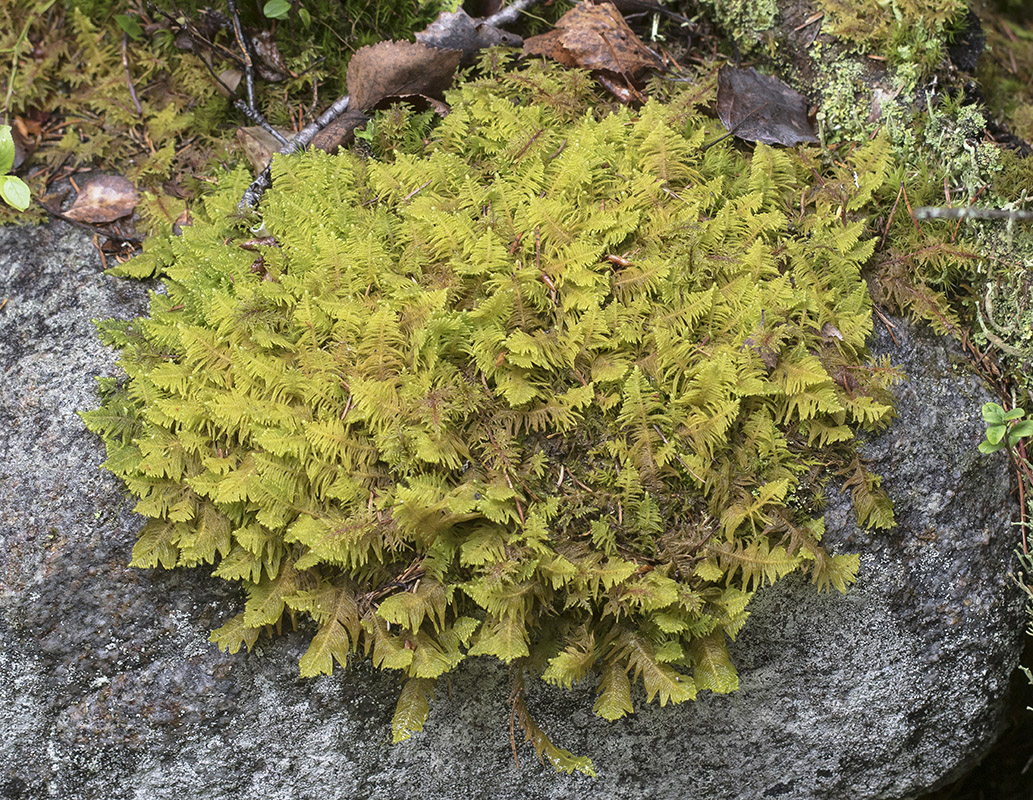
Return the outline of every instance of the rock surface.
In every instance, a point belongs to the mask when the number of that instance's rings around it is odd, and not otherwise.
[[[644,706],[631,718],[610,725],[591,715],[591,687],[570,693],[534,685],[528,692],[532,713],[559,745],[593,756],[599,780],[558,775],[538,765],[529,746],[519,747],[520,770],[511,753],[506,677],[502,668],[475,660],[443,687],[425,732],[400,746],[389,745],[389,725],[399,682],[362,664],[328,678],[300,680],[296,668],[306,637],[295,632],[232,657],[207,642],[207,632],[237,611],[241,601],[233,588],[197,570],[149,571],[126,568],[139,523],[113,477],[98,470],[103,448],[82,426],[74,410],[95,406],[93,374],[112,374],[114,357],[96,342],[90,318],[135,316],[146,308],[143,286],[103,276],[87,236],[63,226],[0,232],[0,373],[0,785],[2,800],[124,798],[220,800],[239,797],[298,798],[646,798],[687,800],[781,798],[904,798],[920,793],[973,763],[994,738],[1023,637],[1022,596],[1007,577],[1014,543],[1008,473],[1003,456],[982,457],[975,448],[983,433],[978,407],[989,398],[948,341],[900,323],[895,347],[882,329],[874,345],[903,366],[911,379],[898,390],[899,420],[865,447],[896,505],[899,528],[879,534],[856,530],[846,499],[834,492],[827,515],[830,549],[862,553],[859,581],[847,596],[821,593],[792,578],[762,592],[732,653],[741,675],[740,692],[665,709]]]

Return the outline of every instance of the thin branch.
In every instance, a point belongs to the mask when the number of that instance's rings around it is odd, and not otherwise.
[[[288,155],[301,149],[308,145],[318,132],[336,119],[349,108],[349,95],[340,98],[313,122],[293,137],[277,152],[282,155]],[[272,184],[270,162],[249,186],[238,204],[238,209],[243,212],[251,211],[257,207],[265,191],[269,189]]]
[[[123,33],[121,44],[121,49],[122,61],[125,72],[128,88],[138,116],[143,116],[143,111],[136,92],[132,79],[128,61],[127,48],[127,43],[128,37],[126,33]]]
[[[254,111],[256,107],[254,95],[252,47],[250,40],[245,33],[238,14],[235,0],[228,0],[228,4],[231,15],[232,28],[236,41],[241,52],[245,70],[246,89],[248,106]]]
[[[521,13],[534,6],[539,4],[544,0],[516,0],[511,5],[488,17],[478,20],[481,23],[497,27],[501,27],[512,24],[517,21]]]
[[[262,114],[240,99],[236,99],[233,104],[235,108],[242,112],[245,116],[272,136],[284,147],[289,146],[290,142],[285,137],[269,124]]]
[[[1006,219],[1010,221],[1033,221],[1033,211],[1024,210],[968,207],[949,208],[941,207],[919,207],[914,210],[914,216],[918,219],[960,220],[965,219]]]

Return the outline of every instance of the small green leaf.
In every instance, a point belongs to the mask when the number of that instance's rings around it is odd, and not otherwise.
[[[143,30],[139,23],[134,17],[127,15],[120,14],[113,17],[116,23],[129,37],[135,41],[141,39],[143,34]]]
[[[286,19],[290,10],[290,3],[285,0],[268,0],[263,9],[263,13],[267,18],[276,19]]]
[[[1024,416],[1024,411],[1021,407],[1017,407],[1003,415],[1003,420],[1008,421],[1019,419]]]
[[[1016,442],[1021,438],[1033,435],[1033,420],[1025,420],[1013,426],[1009,432],[1009,439],[1010,441],[1013,437]]]
[[[0,197],[10,205],[18,210],[23,211],[27,209],[30,203],[31,198],[28,186],[20,179],[16,177],[7,175],[0,178]]]
[[[987,441],[984,441],[979,444],[978,448],[981,453],[990,454],[1003,449],[1004,444],[992,444]]]
[[[15,148],[10,126],[6,125],[0,125],[0,174],[6,174],[12,168],[15,155]]]
[[[991,444],[996,445],[1002,440],[1007,429],[1004,425],[991,425],[986,432],[986,438]]]
[[[310,14],[304,7],[298,8],[298,15],[301,21],[303,26],[307,28],[311,25],[312,19]]]
[[[1004,409],[999,405],[989,401],[982,406],[982,415],[984,420],[990,424],[999,424],[1004,421]]]

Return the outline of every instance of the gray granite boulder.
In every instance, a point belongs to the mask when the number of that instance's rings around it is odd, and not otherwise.
[[[856,529],[846,499],[834,492],[827,515],[831,549],[861,553],[860,579],[848,595],[820,594],[802,580],[790,579],[762,592],[732,654],[742,675],[740,692],[665,709],[643,706],[636,716],[611,725],[591,716],[591,687],[570,693],[535,685],[528,694],[532,711],[558,744],[594,758],[599,779],[558,775],[538,764],[528,744],[519,747],[519,770],[511,751],[505,671],[492,663],[471,662],[442,689],[424,733],[399,746],[389,745],[389,724],[399,682],[362,664],[324,679],[299,680],[296,661],[307,643],[302,631],[261,643],[252,654],[225,655],[207,642],[207,632],[240,609],[236,590],[199,570],[151,571],[126,567],[139,523],[112,476],[98,470],[103,448],[83,427],[74,411],[95,405],[93,375],[113,373],[114,357],[96,342],[90,318],[134,316],[146,308],[143,286],[103,276],[87,236],[62,226],[0,230],[0,415],[0,799],[26,800],[296,798],[629,798],[708,800],[715,798],[905,798],[944,781],[976,760],[997,734],[1011,672],[1022,644],[1022,597],[1008,577],[1015,540],[1005,459],[979,455],[980,404],[989,399],[951,342],[899,323],[896,347],[882,331],[874,344],[904,366],[911,379],[898,390],[899,420],[865,447],[896,504],[898,529],[873,533]]]

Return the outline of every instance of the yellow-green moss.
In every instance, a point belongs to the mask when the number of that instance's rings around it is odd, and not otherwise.
[[[247,589],[246,608],[212,636],[234,651],[289,615],[311,619],[314,637],[300,664],[303,676],[327,672],[359,653],[406,678],[395,719],[396,741],[422,728],[435,680],[471,656],[495,657],[525,674],[565,687],[594,675],[599,685],[595,713],[612,720],[632,712],[631,682],[664,705],[737,688],[726,646],[743,625],[754,592],[790,572],[802,571],[821,587],[847,589],[857,558],[821,547],[823,468],[848,471],[860,520],[868,525],[892,525],[890,503],[850,447],[856,429],[884,424],[891,412],[883,391],[896,373],[866,359],[872,307],[860,270],[875,246],[866,236],[866,208],[889,174],[889,145],[879,138],[837,165],[823,165],[817,150],[740,152],[698,109],[693,89],[675,90],[669,104],[598,111],[588,75],[539,65],[473,82],[450,96],[451,114],[425,137],[406,137],[397,110],[377,119],[370,138],[393,156],[380,161],[312,154],[275,162],[275,185],[263,202],[263,242],[225,216],[241,187],[236,181],[210,200],[208,219],[152,246],[122,271],[164,276],[168,293],[152,295],[150,318],[101,326],[106,339],[120,348],[128,381],[105,380],[103,408],[84,417],[108,444],[107,468],[123,478],[149,518],[132,555],[137,566],[207,565]],[[517,701],[518,717],[539,750],[560,769],[591,771],[591,763],[552,746]]]

